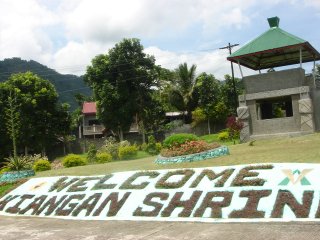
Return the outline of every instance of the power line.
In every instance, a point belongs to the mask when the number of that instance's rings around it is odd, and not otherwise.
[[[233,106],[235,106],[234,113],[236,113],[238,102],[236,88],[235,84],[234,75],[233,63],[231,62],[232,79],[234,100],[235,105]],[[232,44],[232,46],[229,42],[228,45],[224,47],[218,48],[221,49],[228,49],[229,51],[230,56],[232,53],[232,48],[237,46],[240,44]]]

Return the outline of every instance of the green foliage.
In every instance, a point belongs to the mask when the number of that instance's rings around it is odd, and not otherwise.
[[[173,106],[180,111],[187,111],[187,117],[189,117],[191,113],[191,111],[195,108],[196,104],[196,102],[194,98],[194,91],[196,67],[196,65],[192,65],[189,69],[187,63],[183,63],[178,66],[178,69],[176,69],[176,73],[178,77],[173,85],[174,85],[171,91],[169,97],[170,95],[169,100],[172,106]]]
[[[207,120],[207,117],[203,109],[202,109],[198,107],[199,108],[197,108],[193,111],[192,112],[192,127],[194,127]]]
[[[218,139],[221,141],[225,141],[229,140],[230,136],[229,135],[229,131],[223,131],[218,134]]]
[[[178,127],[184,126],[182,125],[184,124],[182,120],[174,120],[168,123],[164,126],[164,130],[169,132],[170,131]]]
[[[28,156],[18,156],[16,157],[9,157],[4,160],[6,160],[4,163],[4,168],[8,169],[11,171],[15,171],[28,170],[32,169],[33,159]]]
[[[152,101],[152,87],[156,85],[158,74],[154,58],[148,55],[143,52],[143,47],[138,39],[124,39],[108,51],[105,55],[102,54],[95,57],[92,61],[91,66],[87,67],[87,71],[85,75],[85,80],[93,90],[97,102],[98,116],[102,123],[116,133],[118,133],[121,140],[123,133],[129,129],[134,117],[137,113],[139,120],[147,121],[144,112],[151,108],[150,101]]]
[[[112,157],[111,154],[103,152],[104,153],[98,153],[96,156],[96,161],[99,163],[105,163],[110,162],[112,161]]]
[[[100,148],[99,152],[105,152],[111,154],[111,155],[114,160],[118,159],[118,150],[120,145],[116,140],[114,137],[108,137],[105,141],[103,146]]]
[[[96,161],[97,153],[96,145],[94,144],[90,144],[88,149],[87,156],[87,160],[88,162],[92,162]]]
[[[136,146],[134,145],[130,146],[125,146],[119,147],[119,159],[123,160],[128,159],[134,158],[137,154],[138,150]]]
[[[146,151],[147,149],[148,144],[146,143],[142,143],[139,148],[141,151]]]
[[[229,112],[227,115],[234,114],[235,114],[236,106],[237,103],[235,102],[237,98],[235,99],[233,87],[233,83],[232,78],[230,75],[225,75],[225,80],[223,85],[221,87],[223,88],[221,88],[223,99],[224,104],[226,105]],[[237,96],[241,95],[242,94],[244,90],[244,86],[242,81],[240,80],[242,79],[235,78],[234,81],[235,81],[236,95]]]
[[[174,134],[166,138],[163,142],[163,147],[168,148],[172,147],[173,146],[178,146],[184,143],[189,141],[193,141],[198,140],[198,137],[195,135],[193,134],[182,133],[178,134]]]
[[[18,89],[13,89],[15,90],[10,90],[10,92],[7,101],[7,107],[5,111],[5,121],[7,129],[7,132],[10,137],[12,141],[13,149],[13,155],[15,159],[17,156],[17,141],[20,134],[21,125],[20,116],[20,105],[17,101],[17,97],[15,96],[21,91]]]
[[[10,169],[6,167],[4,167],[0,169],[0,176],[2,174],[10,171]]]
[[[154,155],[159,154],[162,148],[162,147],[161,143],[157,143],[154,137],[154,135],[153,137],[152,135],[148,137],[148,143],[146,148],[146,152],[152,155]]]
[[[36,161],[35,161],[33,165],[33,170],[37,172],[50,170],[51,168],[51,163],[46,159],[40,159]]]
[[[12,102],[8,115],[10,116],[9,121],[11,121],[9,128],[14,129],[19,129],[19,134],[15,133],[15,135],[19,135],[16,140],[18,146],[28,147],[28,148],[38,152],[44,152],[47,147],[51,146],[56,140],[58,136],[64,136],[69,134],[71,120],[68,111],[68,104],[58,104],[58,95],[53,85],[47,80],[45,80],[30,72],[14,74],[13,73],[8,80],[0,85],[0,102],[5,102],[8,100]],[[18,126],[11,127],[19,122],[14,120],[12,125],[12,119],[19,119],[24,122]],[[15,116],[17,105],[19,116]],[[0,119],[1,123],[4,119]]]
[[[69,167],[82,166],[87,164],[86,160],[80,156],[75,154],[69,154],[63,159],[62,163],[64,167],[69,168]]]

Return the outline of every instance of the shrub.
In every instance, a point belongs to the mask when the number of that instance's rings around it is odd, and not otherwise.
[[[218,134],[218,139],[221,141],[227,141],[229,138],[229,132],[227,131],[223,131]]]
[[[188,141],[193,141],[198,140],[198,137],[196,135],[192,134],[180,133],[182,134],[174,134],[168,137],[163,141],[163,145],[165,148],[169,148],[173,146],[179,146],[184,143]]]
[[[144,143],[140,145],[139,149],[142,151],[146,151],[147,149],[147,145],[148,147],[147,143]]]
[[[120,144],[118,143],[114,137],[110,137],[106,139],[104,144],[99,151],[100,152],[105,152],[111,154],[112,158],[114,159],[118,159],[118,152]]]
[[[146,148],[146,152],[147,152],[152,155],[160,154],[158,153],[160,152],[162,147],[161,143],[156,143],[156,141],[154,137],[154,135],[153,137],[152,135],[148,137],[148,143]]]
[[[15,171],[28,170],[32,169],[33,159],[29,156],[19,156],[15,157],[10,157],[5,159],[4,167],[2,167],[10,170],[8,171]]]
[[[33,165],[33,170],[37,172],[42,171],[50,170],[51,168],[51,163],[46,159],[40,159],[36,161],[35,161]]]
[[[136,149],[138,148],[134,145],[130,146],[127,146],[119,147],[119,158],[123,160],[124,159],[129,159],[135,157],[137,154],[138,149]]]
[[[90,144],[88,149],[87,156],[87,160],[88,162],[92,162],[96,161],[97,150],[95,145],[94,144]]]
[[[218,143],[208,143],[202,140],[199,140],[195,141],[190,141],[180,145],[181,146],[174,146],[168,149],[164,149],[161,151],[161,155],[165,157],[170,157],[187,155],[201,152],[216,148],[220,146]]]
[[[96,161],[99,163],[105,163],[110,162],[112,161],[112,157],[110,153],[102,152],[103,153],[98,153],[96,156]]]
[[[226,126],[227,126],[229,133],[230,138],[233,139],[234,145],[237,138],[238,140],[240,136],[240,132],[244,126],[242,122],[234,116],[229,116],[231,117],[228,117]]]
[[[119,144],[120,147],[130,146],[131,145],[129,141],[125,140],[123,142],[122,140]]]
[[[86,160],[80,156],[75,154],[69,154],[63,159],[62,163],[64,167],[69,168],[69,167],[82,166],[87,164]]]
[[[0,176],[2,174],[10,171],[10,169],[6,167],[4,167],[0,169]]]

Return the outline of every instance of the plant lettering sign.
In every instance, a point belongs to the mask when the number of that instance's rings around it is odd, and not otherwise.
[[[258,164],[216,167],[185,169],[157,170],[130,172],[122,172],[100,176],[80,177],[76,176],[37,178],[31,179],[0,199],[0,215],[50,217],[70,219],[93,220],[122,220],[189,221],[212,222],[304,221],[320,221],[320,187],[319,183],[320,169],[320,164],[305,164],[287,163],[285,164]]]

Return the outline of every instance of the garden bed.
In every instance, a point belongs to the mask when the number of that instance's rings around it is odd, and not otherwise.
[[[180,156],[168,157],[164,157],[160,155],[159,155],[155,161],[155,163],[160,164],[178,163],[191,162],[199,161],[211,158],[220,157],[218,156],[230,155],[229,150],[227,146],[222,146],[217,148],[198,153]]]
[[[22,170],[24,171],[20,171],[6,172],[1,175],[0,176],[0,183],[7,182],[14,182],[20,179],[21,179],[29,177],[34,176],[35,174],[34,170]]]

